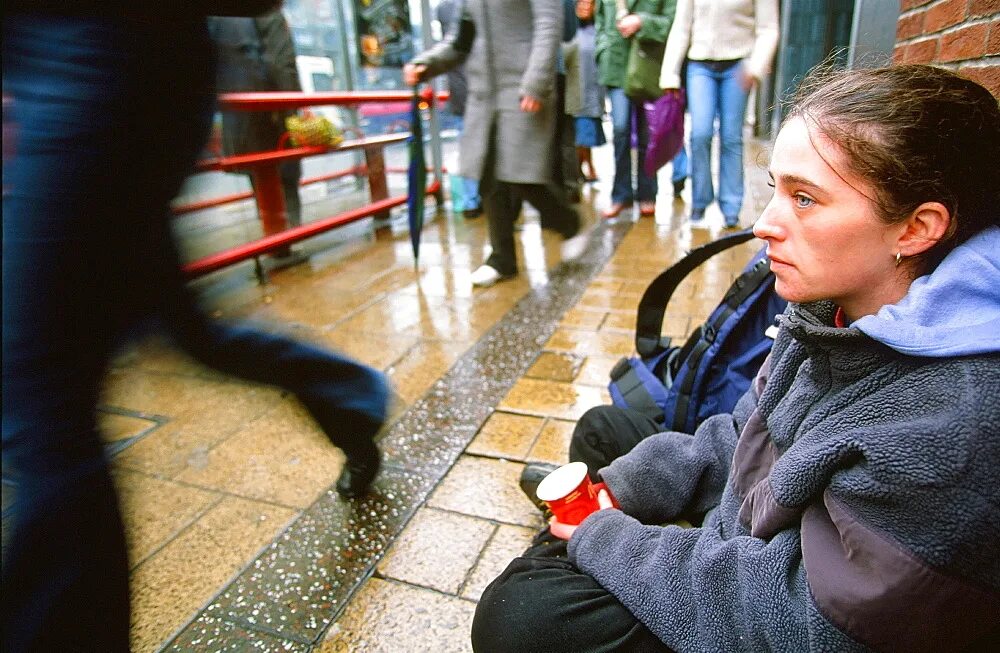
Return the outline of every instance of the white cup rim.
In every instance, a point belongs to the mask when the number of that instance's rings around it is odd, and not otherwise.
[[[555,469],[541,481],[536,490],[536,496],[543,501],[554,501],[563,498],[573,490],[578,487],[588,473],[587,465],[583,462],[573,462]]]

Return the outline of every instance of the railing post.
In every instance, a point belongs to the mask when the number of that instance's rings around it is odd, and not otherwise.
[[[370,195],[370,200],[372,203],[389,198],[384,158],[383,145],[374,145],[364,147]],[[388,221],[391,213],[387,210],[374,215],[376,221]]]

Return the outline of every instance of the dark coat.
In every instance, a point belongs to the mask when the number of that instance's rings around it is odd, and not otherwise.
[[[281,11],[277,10],[256,18],[242,17],[212,17],[209,22],[209,30],[218,51],[217,87],[220,92],[265,91],[301,91],[297,73],[294,45],[289,27]],[[290,111],[258,112],[223,112],[222,146],[224,154],[229,155],[274,149],[285,130],[284,118],[295,113]]]

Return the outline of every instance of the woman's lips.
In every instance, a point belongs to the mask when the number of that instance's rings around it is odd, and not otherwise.
[[[773,266],[775,264],[781,266],[794,267],[790,263],[780,258],[774,256],[769,253],[766,253]]]

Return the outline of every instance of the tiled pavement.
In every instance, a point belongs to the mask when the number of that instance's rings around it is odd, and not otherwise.
[[[588,407],[607,402],[606,374],[618,357],[631,353],[635,307],[648,281],[685,251],[720,234],[721,216],[710,212],[706,226],[692,228],[682,219],[687,205],[664,192],[657,206],[663,223],[630,217],[595,225],[595,211],[608,203],[610,150],[597,150],[603,183],[587,192],[582,209],[592,233],[588,250],[577,263],[559,264],[557,239],[542,234],[530,209],[519,237],[523,275],[483,291],[471,288],[468,275],[483,259],[486,224],[443,215],[425,227],[419,270],[414,271],[407,234],[358,241],[272,275],[267,286],[251,284],[246,270],[202,284],[216,316],[250,318],[349,354],[388,373],[397,392],[392,420],[380,437],[387,461],[369,498],[345,503],[331,490],[343,461],[293,399],[272,388],[247,384],[200,367],[160,339],[147,340],[125,353],[110,370],[102,402],[102,424],[117,453],[113,465],[123,502],[132,566],[134,651],[468,651],[472,614],[483,589],[527,543],[543,521],[515,484],[525,462],[564,462],[574,422]],[[717,257],[682,285],[668,310],[664,333],[681,338],[708,313],[758,243],[753,242]],[[748,195],[742,222],[749,226],[767,198],[758,145],[748,146]]]

